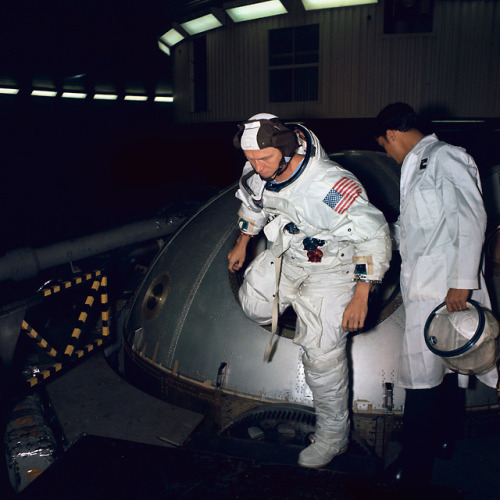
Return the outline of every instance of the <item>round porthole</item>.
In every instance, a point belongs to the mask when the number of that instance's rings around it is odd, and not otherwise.
[[[142,308],[142,312],[144,320],[150,320],[156,316],[164,303],[168,295],[170,287],[169,278],[165,273],[163,275],[156,277],[150,285],[143,300]]]

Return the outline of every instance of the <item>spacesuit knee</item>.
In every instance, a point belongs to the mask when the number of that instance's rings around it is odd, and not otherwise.
[[[257,290],[255,290],[246,280],[240,288],[239,295],[240,303],[244,313],[250,319],[260,324],[266,324],[270,323],[272,319],[273,299],[269,299],[262,294]]]
[[[276,259],[268,249],[260,254],[254,259],[245,272],[244,281],[239,291],[239,297],[242,308],[246,315],[252,320],[260,324],[267,324],[271,322],[273,306],[276,290],[276,282],[275,263]]]
[[[344,366],[347,371],[347,356],[344,342],[341,346],[326,352],[316,352],[316,349],[313,350],[309,349],[304,352],[302,359],[304,366],[306,372],[319,374],[328,372],[332,370],[332,368],[339,368]]]

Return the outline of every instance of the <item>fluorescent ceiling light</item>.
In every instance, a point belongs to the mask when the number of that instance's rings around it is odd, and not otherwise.
[[[85,93],[67,92],[63,92],[61,96],[61,97],[65,98],[69,98],[82,99],[86,98],[87,94]]]
[[[305,10],[311,10],[333,8],[354,6],[368,4],[373,4],[378,2],[378,0],[301,0]]]
[[[158,41],[158,45],[161,51],[162,51],[169,56],[171,55],[170,47],[163,42],[160,38]]]
[[[183,29],[190,35],[194,35],[200,33],[223,26],[223,24],[212,14],[208,14],[206,15],[180,24]]]
[[[235,22],[239,22],[268,17],[287,13],[286,9],[280,0],[269,0],[267,1],[263,1],[247,5],[241,5],[241,2],[234,2],[224,5],[225,9],[230,18]],[[236,5],[233,7],[230,5]]]
[[[145,101],[149,98],[147,96],[133,95],[126,95],[124,98],[124,100],[137,101]]]
[[[95,99],[102,100],[116,100],[118,97],[118,95],[112,94],[96,94],[92,97]]]
[[[433,123],[483,123],[486,121],[484,120],[480,120],[462,119],[458,119],[456,120],[452,119],[448,119],[446,120],[432,120]]]
[[[171,96],[156,96],[154,99],[154,101],[159,102],[173,102],[174,100],[175,99]]]
[[[57,95],[57,91],[36,90],[33,90],[31,94],[31,95],[35,96],[54,97]]]
[[[172,28],[159,38],[170,47],[171,47],[178,43],[184,39],[183,35],[173,28]]]
[[[19,89],[11,88],[0,88],[0,94],[17,94],[19,91]]]

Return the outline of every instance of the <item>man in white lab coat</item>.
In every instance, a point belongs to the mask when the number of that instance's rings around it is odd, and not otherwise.
[[[260,324],[268,324],[288,306],[292,305],[298,317],[295,340],[304,350],[303,362],[306,380],[313,394],[316,417],[314,442],[300,453],[298,464],[307,467],[322,467],[347,449],[349,433],[348,384],[348,369],[346,351],[347,332],[363,328],[367,310],[370,287],[381,280],[389,265],[391,246],[388,226],[382,213],[367,200],[366,192],[354,175],[330,160],[314,134],[305,127],[298,124],[291,130],[274,115],[261,112],[240,125],[240,130],[235,137],[235,145],[243,150],[247,159],[236,195],[242,202],[239,212],[238,227],[241,232],[227,259],[230,272],[240,270],[246,258],[246,249],[251,237],[264,230],[270,248],[258,255],[247,269],[239,294],[241,305],[247,316]]]
[[[464,391],[456,388],[457,384],[443,383],[447,369],[441,358],[432,353],[424,343],[424,323],[436,306],[445,301],[448,311],[461,311],[467,308],[467,301],[470,297],[488,308],[490,303],[481,268],[481,260],[486,224],[486,215],[483,203],[479,176],[475,161],[463,149],[442,142],[433,134],[425,136],[418,127],[418,119],[413,109],[404,102],[387,105],[379,114],[376,121],[376,138],[378,143],[401,167],[400,197],[400,215],[393,228],[394,241],[398,243],[402,261],[400,283],[406,315],[406,324],[398,375],[398,384],[406,389],[405,410],[403,424],[403,449],[398,459],[385,473],[382,483],[389,487],[429,483],[432,478],[433,459],[439,446],[448,454],[453,443],[451,436],[437,435],[436,420],[439,402],[450,395],[449,391],[443,394],[445,386],[454,393],[446,404],[449,413],[458,406],[464,407]],[[478,377],[486,384],[496,388],[497,372],[496,367],[489,372]],[[458,413],[445,424],[450,430],[457,426]],[[467,377],[459,375],[461,386]]]

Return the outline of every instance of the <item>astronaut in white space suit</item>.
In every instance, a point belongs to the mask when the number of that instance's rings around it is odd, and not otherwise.
[[[305,377],[313,395],[316,417],[314,442],[300,453],[298,464],[307,467],[322,467],[347,449],[350,428],[348,401],[348,367],[345,349],[347,332],[362,330],[367,312],[370,287],[381,280],[389,265],[391,248],[388,226],[382,213],[369,203],[364,189],[354,175],[330,160],[320,145],[316,136],[304,126],[296,125],[293,131],[273,115],[263,113],[254,116],[242,124],[234,139],[235,146],[242,149],[247,159],[236,196],[242,201],[238,223],[240,234],[228,257],[230,272],[238,271],[244,263],[248,241],[263,229],[270,247],[256,257],[247,269],[239,294],[242,307],[247,316],[260,324],[268,324],[278,315],[291,305],[298,316],[294,342],[302,346]]]
[[[433,134],[425,136],[418,127],[418,119],[413,109],[405,103],[393,103],[384,108],[377,117],[375,135],[379,144],[401,167],[400,196],[400,216],[394,226],[394,240],[398,243],[402,261],[400,283],[406,315],[406,324],[397,379],[397,384],[406,389],[405,408],[403,424],[403,449],[397,461],[388,468],[382,482],[389,487],[401,487],[429,483],[432,477],[433,456],[450,456],[453,450],[453,432],[457,432],[458,421],[465,408],[464,390],[458,389],[456,377],[448,376],[442,385],[447,369],[441,358],[430,351],[424,342],[424,328],[426,320],[435,307],[445,300],[448,311],[461,311],[467,308],[467,301],[470,297],[488,308],[490,303],[481,269],[481,258],[486,226],[486,215],[483,203],[479,176],[475,161],[462,149],[442,142]],[[491,387],[497,387],[497,367],[477,378]],[[439,405],[444,403],[445,415],[442,429],[438,427]],[[459,382],[464,383],[466,376],[458,375]]]

